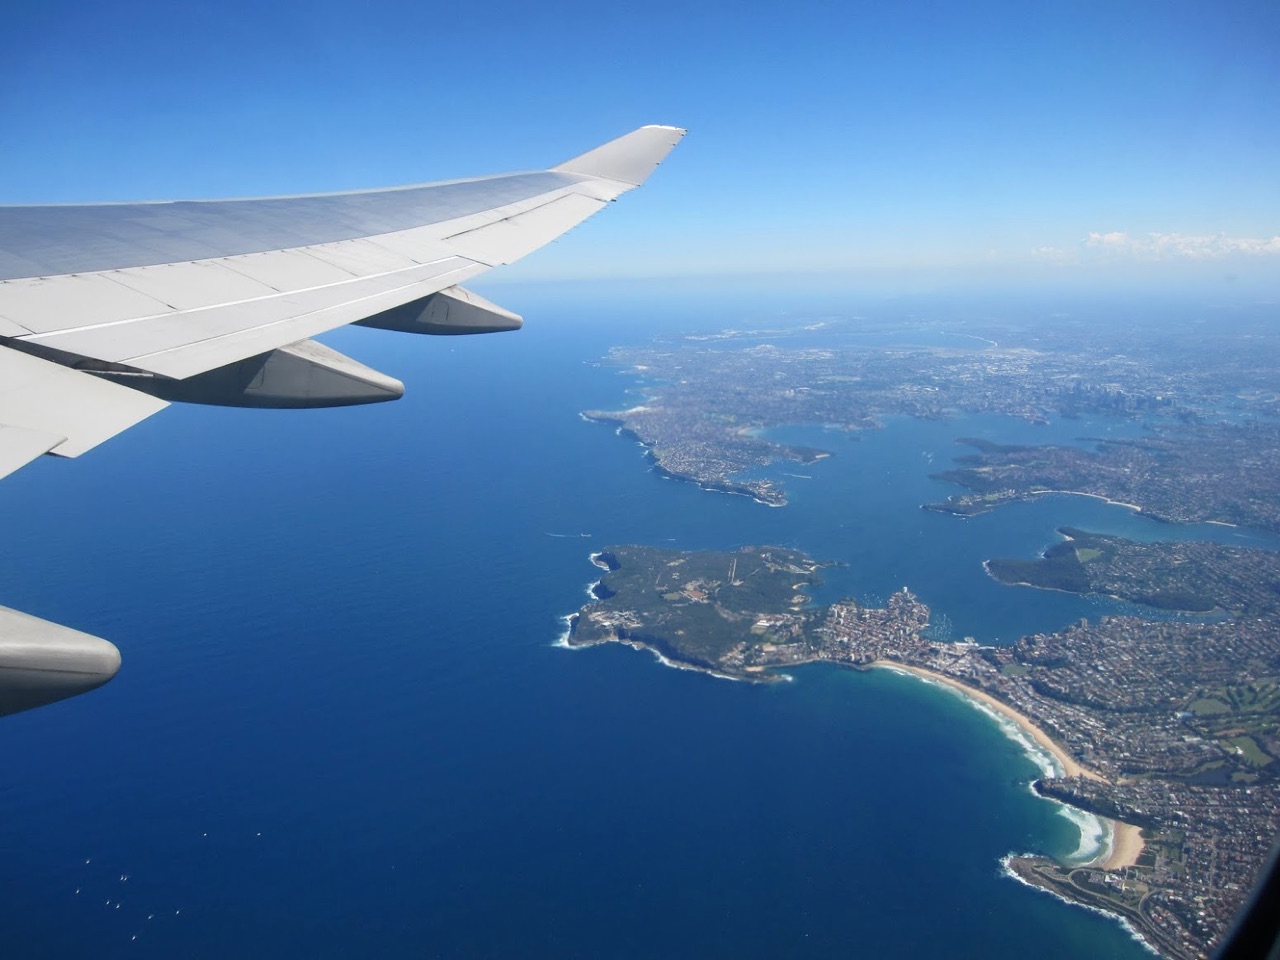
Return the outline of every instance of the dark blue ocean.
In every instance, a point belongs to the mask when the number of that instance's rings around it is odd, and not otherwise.
[[[790,683],[756,687],[665,668],[648,655],[617,647],[572,652],[553,645],[595,574],[587,554],[613,541],[701,548],[780,542],[847,565],[831,569],[820,599],[849,594],[873,600],[909,584],[959,636],[1005,641],[1121,607],[994,584],[979,566],[989,556],[1035,556],[1062,523],[1153,538],[1170,530],[1084,497],[1049,497],[967,521],[918,509],[954,490],[927,478],[950,462],[956,436],[1068,441],[1134,426],[1083,421],[1039,427],[992,417],[940,424],[902,420],[855,440],[805,427],[837,456],[791,472],[792,505],[780,510],[657,477],[635,444],[577,416],[581,409],[624,405],[632,380],[596,362],[610,346],[787,313],[762,302],[675,291],[496,287],[485,292],[528,317],[520,334],[447,340],[341,330],[329,342],[409,384],[401,403],[305,413],[174,407],[77,461],[41,460],[0,486],[0,602],[115,640],[125,657],[119,678],[95,694],[0,721],[0,957],[955,957],[1146,957],[1120,925],[1002,877],[998,859],[1014,850],[1067,856],[1081,844],[1077,827],[1026,788],[1038,768],[991,720],[951,694],[899,675],[807,667]]]

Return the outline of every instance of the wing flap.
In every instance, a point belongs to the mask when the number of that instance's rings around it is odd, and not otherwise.
[[[416,248],[417,258],[393,250],[370,239],[364,239],[337,243],[319,245],[308,248],[308,253],[312,256],[348,271],[355,276],[389,272],[404,269],[439,258],[429,254],[438,253],[441,257],[447,253],[443,249],[429,250],[425,247]]]
[[[509,262],[550,241],[605,205],[603,200],[557,189],[551,202],[523,201],[444,223],[355,240],[211,260],[0,283],[0,316],[39,329],[25,338],[61,351],[178,378],[195,375],[408,303],[464,281],[494,265]],[[55,313],[36,310],[41,301],[59,305]],[[95,312],[87,305],[100,296],[106,309]]]
[[[292,298],[284,304],[287,315],[270,320],[265,305],[257,316],[237,311],[227,318],[227,332],[210,331],[206,339],[192,342],[189,336],[169,349],[133,355],[123,361],[131,366],[177,378],[184,378],[262,353],[281,345],[296,342],[430,295],[441,289],[458,284],[484,271],[486,267],[461,258],[454,258],[433,266],[432,271],[419,279],[406,281],[390,289],[380,289],[386,283],[366,286],[355,295],[350,289],[340,298]]]
[[[225,260],[176,263],[115,271],[108,275],[114,281],[165,304],[172,314],[216,304],[246,300],[276,294],[278,290],[233,267]]]
[[[13,437],[11,451],[28,451],[49,438],[58,438],[59,442],[42,451],[70,457],[77,456],[167,406],[163,401],[78,371],[7,348],[0,349],[0,423],[43,436],[42,440],[18,435]]]
[[[244,256],[224,261],[229,268],[278,292],[291,292],[338,284],[358,276],[350,271],[310,254],[309,247]]]
[[[0,424],[0,478],[7,476],[65,441],[66,437],[29,429]]]
[[[133,318],[173,312],[169,305],[112,279],[112,272],[92,274],[77,274],[47,278],[29,278],[0,282],[0,316],[24,328],[27,333],[42,334],[92,321],[96,324],[116,322]]]
[[[243,282],[245,272],[252,269],[261,294],[248,299],[103,322],[26,338],[65,352],[130,366],[171,377],[188,377],[317,334],[369,314],[360,311],[377,312],[423,297],[485,269],[471,261],[455,256],[361,276],[306,256],[304,251],[282,251],[220,261]],[[315,286],[281,291],[262,285],[273,281],[284,287],[308,279],[328,281]],[[120,271],[130,283],[135,282],[136,271]],[[310,265],[299,268],[299,260],[310,260]],[[244,265],[247,260],[259,261],[251,268]],[[324,272],[310,272],[313,264]],[[184,264],[174,269],[204,265]],[[4,292],[0,286],[0,310]]]

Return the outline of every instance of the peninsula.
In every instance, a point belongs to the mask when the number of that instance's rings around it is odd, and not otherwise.
[[[1237,617],[1280,617],[1280,555],[1274,551],[1231,546],[1201,541],[1163,541],[1141,543],[1063,526],[1057,531],[1064,540],[1046,549],[1038,559],[990,559],[985,565],[989,574],[1001,583],[1111,596],[1163,610],[1227,614]]]
[[[1268,420],[1237,424],[1220,422],[1155,426],[1142,440],[1099,439],[1095,451],[1073,446],[1003,446],[966,438],[957,441],[979,451],[956,458],[957,466],[934,476],[967,488],[969,492],[926,507],[967,517],[984,513],[1004,503],[1056,492],[1082,493],[1133,506],[1155,519],[1179,523],[1210,521],[1280,532],[1280,501],[1274,495],[1280,467],[1280,423]]]

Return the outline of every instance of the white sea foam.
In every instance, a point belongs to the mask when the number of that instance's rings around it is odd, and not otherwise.
[[[1079,902],[1063,896],[1056,892],[1028,881],[1011,868],[1010,863],[1011,858],[1034,856],[1033,854],[1025,854],[1009,853],[1000,860],[1002,875],[1032,889],[1046,894],[1062,902],[1106,917],[1115,921],[1128,933],[1130,937],[1148,951],[1158,957],[1162,956],[1141,934],[1128,919],[1121,915],[1092,905]]]
[[[722,679],[741,682],[745,679],[699,667],[683,664],[668,658],[655,648],[631,641],[621,640],[611,640],[606,642],[616,642],[638,651],[647,650],[664,666],[675,669],[702,673]],[[563,649],[580,650],[597,644],[575,645],[568,643],[571,632],[571,620],[574,615],[570,614],[559,618],[565,625],[565,629],[551,645]],[[781,675],[779,679],[793,680],[789,675]]]
[[[1079,837],[1076,849],[1064,858],[1066,863],[1077,865],[1106,859],[1112,847],[1114,832],[1110,822],[1091,813],[1050,798],[1042,798],[1056,806],[1058,815],[1064,817],[1078,829]],[[1039,769],[1043,779],[1062,777],[1065,771],[1058,759],[1028,735],[1022,727],[1003,714],[972,698],[966,697],[975,707],[993,719],[1004,735],[1021,747],[1024,753]],[[1029,783],[1028,788],[1035,792]]]
[[[930,677],[905,670],[897,669],[887,663],[884,668],[905,675],[911,676],[928,684],[947,691],[957,696],[993,720],[1004,735],[1022,748],[1025,754],[1037,767],[1044,778],[1061,777],[1065,771],[1054,756],[1029,736],[1021,726],[1005,715],[953,685],[945,683]]]
[[[1024,753],[1037,767],[1044,778],[1062,777],[1065,771],[1056,757],[1032,738],[1021,726],[1002,713],[975,699],[966,697],[976,708],[994,720],[1001,731],[1006,737],[1021,747]]]
[[[741,678],[694,666],[683,664],[665,657],[661,652],[654,648],[627,641],[618,641],[637,650],[647,650],[664,666],[679,670],[703,673],[718,678],[738,682],[743,681]]]
[[[1069,864],[1081,864],[1105,858],[1109,855],[1113,840],[1113,832],[1110,822],[1091,813],[1050,798],[1043,798],[1057,807],[1057,813],[1073,824],[1080,833],[1076,849],[1064,858]],[[1043,778],[1063,777],[1065,771],[1057,758],[1030,737],[1023,728],[1002,714],[979,702],[967,698],[980,710],[995,720],[1001,732],[1023,749],[1025,755],[1038,767]]]
[[[1078,808],[1058,803],[1058,814],[1076,826],[1080,835],[1077,849],[1065,858],[1067,863],[1074,865],[1105,861],[1110,855],[1114,841],[1114,829],[1110,821]]]
[[[561,633],[553,644],[553,646],[564,649],[576,650],[581,648],[570,644],[569,639],[571,632],[572,617],[576,614],[566,614],[559,618],[565,626],[563,633]]]

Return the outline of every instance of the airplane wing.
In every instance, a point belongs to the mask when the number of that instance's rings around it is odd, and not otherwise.
[[[680,128],[648,125],[547,170],[360,192],[237,200],[0,207],[0,478],[42,455],[77,456],[175,401],[263,407],[315,407],[394,400],[403,394],[403,384],[308,338],[349,323],[423,334],[473,334],[518,329],[522,318],[461,287],[463,282],[542,247],[645,180],[685,133]],[[73,695],[110,680],[120,660],[111,643],[0,607],[0,715]]]

